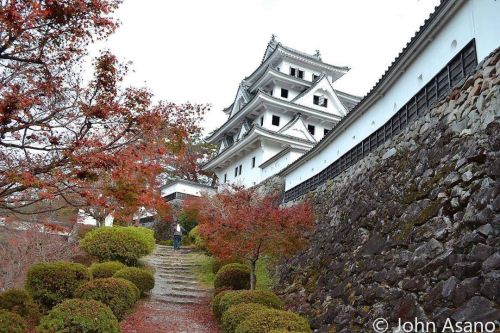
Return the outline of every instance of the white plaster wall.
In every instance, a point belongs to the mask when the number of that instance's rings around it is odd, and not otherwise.
[[[444,28],[438,33],[433,41],[428,44],[420,55],[392,85],[390,89],[362,115],[318,154],[286,176],[285,189],[287,190],[318,173],[381,126],[422,87],[448,63],[454,55],[458,53],[472,38],[476,38],[476,43],[479,62],[500,45],[500,1],[490,0],[470,0],[463,5],[448,22]],[[457,44],[455,48],[451,46],[454,39]],[[417,80],[422,75],[422,81]]]
[[[295,161],[301,156],[304,154],[298,152],[292,151],[290,151],[279,159],[266,167],[262,171],[262,180],[263,180],[272,176],[278,173],[286,167]]]
[[[259,147],[247,153],[231,163],[230,165],[220,171],[217,171],[216,174],[219,180],[219,184],[224,184],[224,174],[227,174],[227,183],[234,183],[246,186],[252,186],[259,181],[261,176],[260,171],[258,167],[263,161],[263,156],[264,152],[262,148]],[[239,165],[242,165],[242,174],[235,177],[235,167],[239,167]],[[252,168],[252,159],[254,156],[256,159],[255,166],[256,167]]]
[[[211,191],[211,190],[206,187],[202,186],[199,186],[195,184],[191,184],[180,182],[175,182],[171,184],[166,186],[167,187],[162,188],[161,193],[162,196],[166,196],[173,193],[178,192],[196,196],[200,196],[202,192]]]

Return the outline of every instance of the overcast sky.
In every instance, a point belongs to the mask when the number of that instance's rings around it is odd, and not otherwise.
[[[310,53],[317,49],[321,51],[323,61],[331,64],[350,67],[351,71],[334,84],[334,88],[362,96],[368,92],[439,2],[438,0],[225,0],[125,0],[116,15],[122,23],[118,31],[107,41],[94,47],[91,54],[95,54],[97,48],[107,47],[122,60],[132,61],[134,71],[126,83],[138,86],[147,85],[157,98],[180,103],[187,101],[198,103],[209,103],[213,106],[203,123],[207,133],[222,124],[228,118],[221,110],[232,103],[240,81],[254,71],[260,63],[271,34],[275,34],[282,44]]]

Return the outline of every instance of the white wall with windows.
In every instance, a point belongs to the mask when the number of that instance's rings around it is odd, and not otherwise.
[[[482,61],[487,55],[500,46],[500,1],[490,0],[469,0],[464,3],[442,29],[436,33],[432,40],[428,42],[409,66],[399,76],[379,99],[370,106],[354,121],[343,131],[336,136],[330,143],[317,154],[286,175],[285,189],[288,190],[315,175],[371,134],[389,119],[434,76],[470,41],[475,37],[478,61]]]

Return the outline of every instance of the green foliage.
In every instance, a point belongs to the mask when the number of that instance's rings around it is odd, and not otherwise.
[[[162,240],[156,241],[156,244],[166,246],[173,246],[173,240],[171,239],[167,239],[169,240]]]
[[[63,302],[54,307],[42,320],[38,328],[39,333],[69,332],[86,333],[120,333],[118,321],[109,307],[98,301],[93,300],[71,299]]]
[[[23,333],[27,332],[28,326],[26,322],[18,313],[11,312],[4,310],[0,310],[0,333]]]
[[[90,266],[89,269],[94,279],[101,278],[107,278],[111,277],[118,271],[126,267],[127,266],[122,263],[117,261],[110,261],[106,262],[100,263],[95,263]]]
[[[196,226],[188,234],[191,239],[191,243],[194,244],[195,248],[202,251],[207,251],[206,245],[204,240],[201,237],[198,228],[200,227]]]
[[[80,247],[86,251],[87,253],[96,257],[103,261],[117,260],[127,265],[135,265],[140,258],[149,254],[155,249],[155,241],[153,231],[149,229],[141,227],[102,227],[93,230],[87,233],[84,239],[80,240]]]
[[[225,290],[216,294],[213,299],[212,302],[211,307],[212,305],[212,311],[215,317],[219,320],[220,320],[223,314],[222,311],[220,304],[222,297],[226,295],[228,293],[233,291]]]
[[[130,281],[136,285],[142,295],[153,288],[155,284],[155,281],[153,273],[146,269],[134,267],[126,267],[116,272],[113,277],[116,278],[121,278]]]
[[[215,277],[215,275],[213,272],[213,264],[214,260],[213,257],[209,256],[202,252],[196,252],[189,255],[193,258],[195,263],[194,272],[199,282],[208,287],[212,288]]]
[[[88,270],[84,265],[76,263],[60,262],[54,262],[52,263],[39,263],[32,266],[28,271],[26,281],[26,289],[41,306],[46,310],[68,298],[72,298],[77,288],[91,279],[91,276]]]
[[[189,232],[194,228],[196,227],[198,223],[195,217],[195,216],[196,215],[191,213],[184,210],[182,211],[181,211],[178,217],[179,224],[188,232]]]
[[[254,290],[238,290],[236,291],[229,291],[224,294],[220,299],[218,312],[222,315],[226,311],[232,306],[243,303],[254,303],[261,304],[274,309],[283,309],[283,302],[274,293],[270,291]]]
[[[99,301],[108,306],[119,320],[130,310],[138,299],[140,295],[138,288],[131,282],[127,280],[118,278],[103,278],[93,280],[81,286],[76,292],[76,297],[83,299]]]
[[[295,331],[290,331],[287,329],[274,329],[268,332],[271,333],[302,333],[304,332],[297,331],[293,330]]]
[[[243,261],[242,260],[234,259],[226,259],[214,258],[213,263],[213,273],[215,274],[224,266],[233,263],[243,263]]]
[[[235,290],[246,289],[250,289],[250,268],[246,265],[238,263],[232,263],[224,266],[218,271],[215,277],[214,284],[215,289],[223,288],[227,288]]]
[[[312,332],[308,324],[307,320],[292,312],[273,309],[264,309],[255,312],[237,326],[235,333],[268,333],[272,330],[281,329],[288,331],[308,332]]]
[[[40,314],[38,306],[33,300],[30,294],[26,290],[22,289],[12,289],[4,292],[0,294],[0,310],[4,310],[16,313],[31,323],[35,325],[37,324],[40,318]]]
[[[222,327],[223,333],[234,333],[239,324],[245,320],[248,316],[260,310],[267,309],[269,308],[265,305],[253,303],[242,303],[230,307],[222,316]]]

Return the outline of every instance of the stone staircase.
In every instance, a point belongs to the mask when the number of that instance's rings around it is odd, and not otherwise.
[[[192,271],[195,264],[189,255],[192,250],[183,248],[174,252],[172,247],[157,245],[156,251],[148,258],[148,262],[156,269],[155,278],[155,286],[151,293],[151,297],[158,301],[165,303],[180,304],[199,304],[205,300],[207,296],[207,291],[200,287]]]

